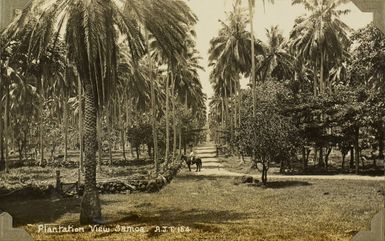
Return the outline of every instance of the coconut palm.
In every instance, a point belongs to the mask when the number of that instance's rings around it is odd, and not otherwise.
[[[191,32],[191,26],[195,24],[197,20],[196,16],[189,9],[185,2],[178,0],[162,0],[158,1],[146,0],[128,0],[126,3],[126,8],[129,13],[136,16],[136,17],[148,32],[146,36],[151,44],[149,44],[148,53],[156,49],[155,54],[158,61],[164,64],[168,65],[169,73],[169,77],[165,80],[169,83],[172,93],[175,89],[171,87],[175,86],[174,74],[177,64],[184,61],[184,54],[187,50],[187,45],[185,41]],[[168,115],[169,108],[168,103],[170,94],[168,90],[166,92],[166,115]],[[168,118],[166,118],[166,139],[169,139],[169,125]],[[152,109],[156,108],[155,107],[154,92],[152,88],[151,96],[152,100]],[[168,146],[170,141],[166,140],[166,160],[168,160]],[[153,130],[155,130],[155,113],[153,112],[152,116]],[[164,28],[164,26],[173,26],[169,28]],[[156,141],[155,134],[154,136],[154,145]],[[154,20],[158,22],[155,25]]]
[[[16,70],[9,66],[9,60],[8,58],[3,62],[2,60],[0,63],[0,85],[2,86],[2,90],[0,94],[0,101],[1,109],[5,108],[1,117],[3,123],[4,129],[1,130],[0,136],[2,144],[1,149],[2,154],[5,153],[4,157],[2,157],[0,169],[4,169],[6,173],[9,171],[9,143],[11,120],[11,105],[12,99],[14,99],[13,103],[19,105],[26,100],[25,95],[34,95],[35,88],[31,85],[23,83],[25,82],[21,78],[20,73],[16,71]],[[19,93],[16,96],[15,92]]]
[[[305,16],[298,19],[294,28],[291,34],[291,38],[293,38],[293,47],[297,50],[298,56],[304,59],[312,61],[314,68],[315,83],[317,76],[319,76],[317,87],[314,92],[318,91],[321,94],[325,93],[327,89],[330,91],[330,83],[326,83],[328,72],[337,60],[342,58],[346,50],[346,47],[349,43],[349,38],[348,36],[350,28],[340,19],[341,15],[347,14],[349,10],[338,10],[337,7],[347,1],[339,0],[293,0],[292,4],[302,4],[310,13]]]
[[[199,64],[201,58],[198,52],[195,47],[195,43],[192,39],[188,39],[187,42],[189,48],[184,57],[184,62],[178,65],[178,67],[174,75],[174,85],[172,89],[173,93],[172,105],[173,127],[173,158],[176,153],[176,145],[178,120],[179,120],[176,115],[176,110],[177,102],[184,104],[185,108],[191,107],[194,115],[197,115],[201,108],[204,104],[204,95],[202,91],[202,86],[199,79],[198,70],[204,70]],[[179,139],[181,143],[181,130],[179,130]]]
[[[256,77],[255,73],[256,69],[256,64],[254,56],[255,56],[255,45],[252,44],[250,45],[251,49],[251,57],[252,63],[250,73],[251,71],[251,79],[250,83],[253,87],[253,92],[252,90],[253,96],[253,116],[255,116],[256,112]],[[256,0],[248,0],[248,4],[249,16],[250,27],[251,39],[250,38],[251,43],[254,43],[254,37],[255,39],[254,32],[254,11]],[[264,7],[266,2],[267,1],[273,3],[274,3],[274,0],[262,0]],[[235,5],[240,5],[241,0],[237,0]]]
[[[265,81],[267,77],[274,77],[280,80],[287,79],[293,76],[294,64],[293,66],[294,60],[293,56],[289,53],[287,44],[283,36],[279,30],[277,26],[272,26],[271,28],[266,30],[267,39],[267,43],[265,46],[265,56],[258,69],[262,76],[262,80]]]
[[[256,49],[259,54],[263,54],[264,50],[260,41],[255,41],[251,33],[246,30],[247,24],[249,24],[249,20],[244,13],[244,10],[237,4],[235,4],[233,10],[229,15],[226,23],[221,21],[222,26],[217,36],[210,41],[209,58],[209,64],[212,68],[210,79],[214,88],[219,96],[223,97],[225,102],[227,103],[227,98],[238,92],[235,87],[239,86],[239,74],[252,74],[250,68],[255,60],[256,56],[254,54],[250,56],[250,48]],[[228,114],[225,119],[228,123]],[[224,104],[226,109],[228,105]],[[254,44],[254,48],[250,46]]]

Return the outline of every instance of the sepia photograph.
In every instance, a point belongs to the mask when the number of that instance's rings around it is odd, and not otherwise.
[[[201,241],[385,241],[385,0],[0,0],[0,241]]]

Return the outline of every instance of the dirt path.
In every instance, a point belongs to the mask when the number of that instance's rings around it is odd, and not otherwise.
[[[228,177],[232,177],[245,175],[244,173],[240,173],[229,171],[225,169],[223,164],[219,162],[218,158],[216,158],[216,148],[214,144],[209,143],[201,146],[197,147],[196,152],[198,156],[202,158],[203,166],[201,172],[196,173],[192,171],[191,175],[212,177],[217,176]],[[347,175],[294,175],[292,176],[271,174],[267,176],[270,179],[303,179],[334,180],[351,180],[374,181],[385,181],[385,177],[377,176],[369,176]],[[249,175],[259,179],[261,177],[258,175]]]

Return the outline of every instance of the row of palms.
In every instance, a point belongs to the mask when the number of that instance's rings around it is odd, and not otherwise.
[[[241,113],[240,102],[240,78],[245,77],[251,76],[250,82],[253,98],[253,115],[255,115],[256,98],[255,91],[258,81],[263,82],[269,79],[274,79],[282,81],[289,80],[298,83],[302,86],[308,86],[310,82],[314,83],[312,93],[316,96],[331,92],[333,87],[330,81],[332,72],[340,67],[342,63],[347,57],[347,50],[350,44],[349,35],[351,29],[340,20],[341,15],[348,14],[348,10],[339,10],[338,6],[347,1],[321,0],[293,0],[291,4],[302,4],[308,12],[307,14],[296,18],[290,37],[287,41],[280,32],[276,25],[266,30],[267,43],[255,39],[253,32],[253,3],[249,0],[249,12],[242,8],[241,1],[235,1],[233,11],[229,14],[227,22],[221,22],[222,26],[217,36],[211,40],[210,57],[210,65],[212,69],[210,78],[215,94],[210,103],[211,115],[222,124],[221,131],[239,126]],[[247,31],[247,25],[251,25],[251,31]]]
[[[22,85],[31,87],[31,91],[23,91],[37,98],[37,102],[25,96],[23,104],[29,102],[40,103],[39,108],[30,108],[37,110],[40,120],[40,142],[43,149],[44,127],[43,113],[48,109],[55,115],[55,111],[45,103],[55,96],[64,114],[64,132],[68,132],[68,118],[73,124],[77,118],[84,144],[84,156],[85,188],[82,200],[80,220],[82,224],[98,222],[102,216],[96,185],[96,158],[98,134],[103,118],[110,129],[113,121],[122,127],[129,125],[130,110],[144,110],[150,114],[153,133],[155,169],[159,170],[157,151],[157,131],[159,119],[165,114],[166,128],[166,159],[170,152],[169,130],[171,121],[173,130],[172,155],[176,153],[177,134],[182,128],[177,124],[176,103],[182,103],[193,111],[198,118],[204,118],[205,99],[197,72],[199,58],[195,48],[193,27],[197,19],[186,4],[180,0],[162,0],[158,1],[144,0],[59,0],[48,2],[41,0],[35,0],[28,5],[19,18],[2,33],[2,51],[9,51],[9,55],[2,58],[2,82],[0,86],[5,86],[5,97],[4,106],[6,110],[4,121],[5,128],[9,127],[10,98],[14,94],[8,90],[19,80]],[[74,103],[77,115],[70,119],[68,102],[71,98]],[[5,145],[8,144],[9,131],[5,130]],[[12,61],[20,63],[12,65]],[[21,54],[22,58],[16,57]]]

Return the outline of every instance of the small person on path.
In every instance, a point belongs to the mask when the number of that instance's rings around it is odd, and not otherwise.
[[[195,157],[195,154],[192,148],[191,151],[189,155],[190,160],[193,161]]]

